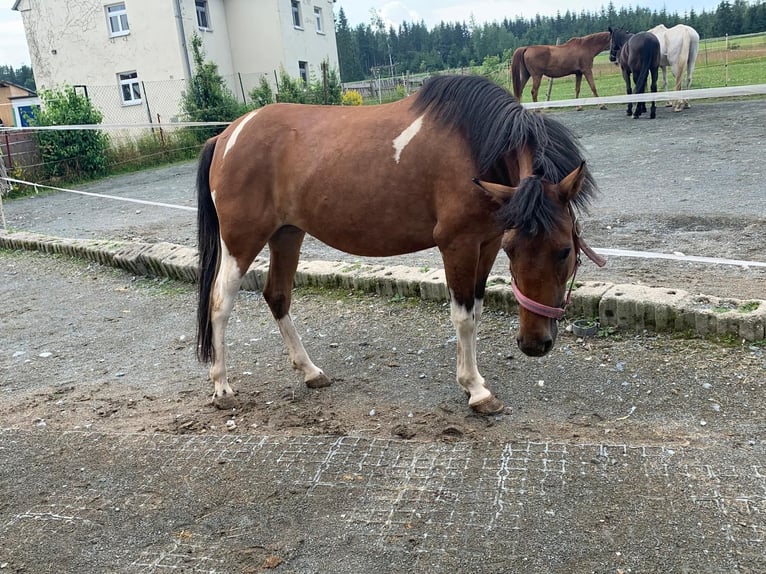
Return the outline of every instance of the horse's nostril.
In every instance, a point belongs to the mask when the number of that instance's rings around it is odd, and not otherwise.
[[[552,338],[548,338],[543,341],[543,354],[547,354],[552,348],[553,346],[553,340]]]

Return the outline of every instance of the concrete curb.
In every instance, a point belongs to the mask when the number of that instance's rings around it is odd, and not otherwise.
[[[700,336],[728,336],[748,341],[766,340],[766,300],[742,300],[690,294],[684,290],[597,282],[582,282],[573,292],[568,317],[597,317],[603,328],[613,327],[640,330],[687,332]],[[135,274],[164,277],[187,282],[197,282],[197,249],[166,243],[148,243],[79,239],[66,239],[25,232],[0,232],[0,247],[11,250],[29,250],[72,256],[120,268]],[[333,288],[356,289],[388,296],[418,297],[425,300],[446,301],[448,294],[443,269],[422,269],[398,265],[381,266],[343,262],[307,261],[299,263],[294,286],[321,286]],[[516,311],[517,304],[506,278],[492,275],[489,279],[485,303],[489,308]],[[268,272],[268,262],[257,258],[244,278],[242,289],[262,291]]]

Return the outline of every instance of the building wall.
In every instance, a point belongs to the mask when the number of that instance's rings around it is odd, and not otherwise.
[[[153,97],[151,89],[160,90],[163,82],[171,86],[188,78],[193,65],[191,42],[194,33],[202,38],[206,60],[215,62],[220,73],[240,100],[257,82],[258,77],[266,75],[273,84],[274,73],[282,64],[292,77],[299,77],[298,60],[307,61],[315,78],[320,76],[321,60],[328,59],[332,68],[338,68],[332,0],[300,0],[303,24],[300,30],[293,25],[291,0],[208,0],[209,27],[205,29],[198,27],[195,0],[123,0],[127,11],[129,34],[110,37],[106,8],[119,0],[20,0],[15,5],[22,15],[36,82],[39,89],[57,88],[66,85],[87,86],[88,95],[104,113],[106,123],[142,123],[159,115],[167,122],[178,115],[181,88],[172,96]],[[152,83],[155,87],[143,86],[144,105],[125,105],[121,100],[118,74],[136,71],[138,82]],[[323,8],[324,33],[317,32],[314,20],[314,5]]]

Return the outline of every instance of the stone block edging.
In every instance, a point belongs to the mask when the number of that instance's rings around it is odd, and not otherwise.
[[[755,299],[745,300],[691,294],[683,290],[628,284],[615,284],[600,282],[582,282],[577,285],[567,312],[568,317],[598,318],[601,326],[662,332],[687,332],[701,336],[728,336],[747,341],[766,340],[766,300]],[[59,238],[24,232],[0,232],[0,247],[12,250],[22,249],[72,256],[120,268],[137,275],[158,276],[188,282],[197,282],[197,249],[162,242],[156,243]],[[440,269],[418,268],[399,265],[373,265],[335,261],[301,261],[295,279],[295,287],[316,285],[331,288],[356,289],[388,296],[417,297],[425,300],[446,301],[448,296],[444,271]],[[489,279],[485,300],[486,307],[516,312],[518,306],[506,278],[492,275]],[[251,266],[243,281],[242,289],[259,291],[264,287],[268,271],[268,261],[258,258]]]

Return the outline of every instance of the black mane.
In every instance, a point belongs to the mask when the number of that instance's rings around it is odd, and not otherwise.
[[[504,159],[508,153],[528,145],[534,150],[533,170],[535,175],[557,183],[584,162],[583,152],[575,136],[566,126],[545,115],[528,111],[505,89],[481,76],[445,76],[434,76],[426,81],[416,95],[413,104],[414,111],[425,113],[444,126],[461,130],[468,141],[479,178],[509,185],[520,185],[511,181]],[[542,195],[542,185],[530,185],[525,193],[518,193],[511,213],[499,214],[507,228],[518,227],[528,231],[532,228],[546,231],[556,222],[552,216],[555,206],[537,195]],[[594,179],[587,168],[582,190],[572,202],[579,209],[585,209],[597,189]]]

